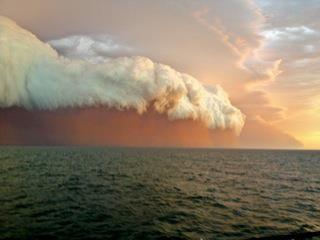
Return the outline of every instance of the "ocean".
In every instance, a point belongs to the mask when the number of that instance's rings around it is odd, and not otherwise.
[[[182,149],[104,148],[56,147],[0,147],[0,239],[168,239],[246,239],[296,233],[320,231],[320,152],[313,151],[265,150]]]

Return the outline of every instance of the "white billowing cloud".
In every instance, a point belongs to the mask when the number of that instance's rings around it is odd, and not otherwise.
[[[67,107],[103,106],[121,109],[135,109],[140,113],[147,111],[148,107],[153,107],[157,112],[167,114],[169,119],[192,119],[201,121],[210,128],[232,129],[239,133],[244,124],[244,115],[238,109],[231,105],[227,95],[220,86],[206,88],[198,81],[189,75],[177,72],[169,66],[153,62],[149,59],[144,57],[130,57],[110,58],[100,63],[93,63],[82,59],[76,60],[62,57],[48,44],[43,43],[30,33],[6,18],[0,16],[0,107],[18,106],[33,109],[33,108],[50,110]]]
[[[133,48],[123,44],[119,43],[115,39],[108,35],[95,35],[91,36],[79,35],[75,35],[59,39],[52,40],[47,42],[54,48],[62,55],[69,58],[79,58],[87,60],[96,63],[105,61],[105,58],[111,56],[132,53]]]

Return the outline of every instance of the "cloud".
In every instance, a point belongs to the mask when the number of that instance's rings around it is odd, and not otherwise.
[[[306,43],[313,46],[302,46],[297,41],[293,44],[283,39],[279,45],[267,37],[262,33],[275,29],[283,32],[288,28],[305,26],[315,31],[319,31],[319,0],[302,1],[298,0],[283,1],[275,0],[238,0],[222,1],[200,0],[167,0],[159,1],[139,0],[135,1],[103,0],[57,0],[53,1],[33,0],[26,1],[16,0],[0,0],[0,14],[10,17],[45,41],[68,38],[74,36],[95,38],[101,34],[110,38],[117,45],[131,48],[133,52],[104,52],[103,55],[108,57],[113,56],[136,55],[147,56],[157,62],[164,62],[181,72],[187,72],[199,79],[205,84],[220,84],[228,93],[233,103],[250,118],[258,116],[293,134],[297,134],[297,124],[288,130],[288,118],[293,119],[297,109],[303,110],[308,106],[317,104],[319,96],[319,58],[308,58],[316,53],[311,50],[317,50],[319,41],[314,41],[310,38]],[[291,57],[294,52],[300,52],[309,51],[309,53],[298,58]],[[262,104],[257,104],[262,97],[254,92],[264,90],[262,95],[267,97]],[[62,55],[69,55],[63,49],[55,46]],[[197,11],[204,22],[194,17]],[[238,53],[232,50],[229,43],[238,49]],[[256,139],[259,134],[258,130],[252,137]],[[214,31],[209,27],[215,27],[219,31]],[[317,128],[316,124],[309,127]],[[305,120],[300,125],[305,126]],[[279,125],[281,118],[283,124]],[[77,11],[73,10],[77,5]]]
[[[303,146],[301,142],[295,138],[258,117],[253,119],[248,119],[244,128],[240,136],[239,143],[240,141],[240,147],[251,148],[302,148]],[[255,133],[259,132],[258,137]]]
[[[60,109],[53,111],[28,111],[22,108],[10,108],[1,110],[0,125],[1,132],[0,139],[0,144],[21,145],[53,145],[116,146],[132,146],[149,147],[153,146],[170,147],[235,147],[237,138],[232,130],[214,130],[206,128],[203,124],[190,120],[169,121],[165,115],[160,115],[153,111],[140,115],[133,111],[119,111],[112,109],[107,110],[103,107],[87,108]]]
[[[272,104],[268,93],[262,90],[253,90],[249,92],[248,92],[244,95],[240,97],[233,101],[247,114],[248,118],[254,118],[258,117],[266,121],[271,122],[275,122],[280,121],[286,118],[286,113],[284,108]]]
[[[268,27],[283,27],[304,25],[315,26],[313,27],[320,26],[319,21],[314,21],[319,17],[320,5],[320,0],[310,0],[306,1],[296,0],[285,1],[273,0],[254,0],[262,9],[263,15],[266,15],[268,22],[267,20]],[[293,14],[287,14],[291,12]]]
[[[292,26],[268,29],[262,32],[262,34],[266,39],[268,43],[265,47],[266,57],[270,59],[278,57],[280,51],[282,59],[290,62],[295,59],[306,58],[316,58],[319,56],[320,48],[319,40],[320,38],[320,31],[311,28],[307,26],[299,25],[301,26]]]
[[[71,36],[59,39],[50,40],[48,43],[62,55],[68,58],[80,58],[95,63],[104,62],[105,58],[115,56],[132,54],[133,48],[119,42],[119,41],[108,35],[95,35],[91,36],[79,35]]]
[[[76,107],[104,106],[119,109],[134,109],[140,113],[146,112],[151,107],[159,113],[166,114],[170,120],[181,119],[191,119],[201,121],[209,128],[232,129],[239,133],[244,123],[244,115],[238,109],[231,105],[227,95],[220,86],[204,87],[200,82],[191,76],[177,71],[166,65],[156,63],[145,57],[132,57],[106,58],[104,62],[94,63],[83,60],[72,60],[61,56],[49,45],[42,42],[33,35],[6,18],[0,17],[0,107],[7,107],[17,106],[21,107],[51,110],[59,108]],[[101,44],[99,48],[91,44],[89,49],[97,49],[93,56],[101,51]]]
[[[281,72],[280,67],[281,61],[280,59],[272,60],[266,60],[260,55],[260,51],[264,48],[265,37],[259,33],[265,20],[258,7],[251,1],[234,1],[232,0],[225,3],[214,2],[210,4],[211,8],[205,7],[201,8],[193,13],[193,17],[201,24],[220,36],[221,40],[238,58],[237,66],[250,74],[250,81],[262,82],[275,80],[275,79]],[[224,12],[229,8],[237,8],[239,10],[232,20],[225,14],[219,14],[219,12]]]
[[[286,99],[290,99],[290,102],[285,104],[294,111],[298,109],[305,111],[308,108],[312,108],[312,104],[319,96],[320,83],[319,78],[320,66],[319,62],[320,58],[320,25],[318,20],[320,8],[320,0],[311,0],[307,2],[295,0],[289,1],[263,0],[257,0],[258,5],[262,7],[262,12],[266,17],[267,21],[261,34],[266,39],[264,48],[261,53],[270,61],[281,58],[282,59],[281,68],[283,72],[279,77],[277,82],[273,84],[270,88],[273,94],[277,94]],[[293,14],[288,14],[289,11]]]

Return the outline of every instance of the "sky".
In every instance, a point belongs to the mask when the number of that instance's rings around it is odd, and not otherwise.
[[[0,15],[8,17],[37,36],[40,40],[49,44],[62,55],[71,59],[83,59],[94,63],[101,62],[104,58],[143,56],[158,62],[168,65],[177,71],[193,76],[206,86],[220,85],[228,94],[232,104],[245,115],[246,122],[240,136],[240,147],[261,147],[288,148],[293,147],[320,148],[320,81],[319,77],[320,67],[319,55],[320,47],[320,23],[318,13],[320,9],[320,0],[309,0],[305,1],[295,0],[231,0],[227,1],[201,0],[197,1],[187,0],[166,0],[162,1],[142,0],[71,0],[67,1],[59,0],[54,1],[32,0],[27,1],[11,0],[0,0]]]

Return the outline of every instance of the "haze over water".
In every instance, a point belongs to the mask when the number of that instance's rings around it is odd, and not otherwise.
[[[0,152],[0,239],[170,239],[242,239],[289,233],[320,230],[320,154],[316,151],[290,151],[179,149],[75,148],[37,148],[1,147]]]

